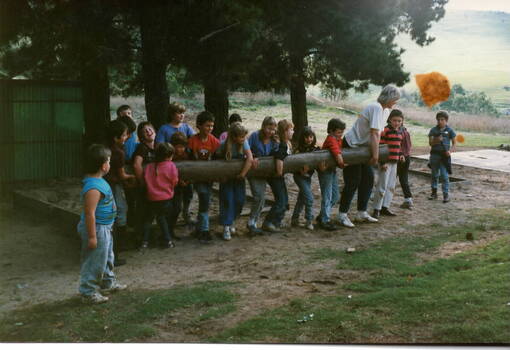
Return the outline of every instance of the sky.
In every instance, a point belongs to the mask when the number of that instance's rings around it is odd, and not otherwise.
[[[446,5],[446,9],[455,10],[469,10],[492,11],[497,11],[510,12],[510,0],[449,0],[448,4]]]

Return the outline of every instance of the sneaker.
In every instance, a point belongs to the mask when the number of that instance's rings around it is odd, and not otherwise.
[[[339,217],[338,222],[339,220],[340,225],[351,228],[355,227],[355,226],[350,220],[346,214],[340,214]]]
[[[309,230],[314,230],[314,226],[312,222],[311,221],[307,221],[305,225],[305,228]]]
[[[299,221],[299,219],[295,218],[297,219],[292,218],[294,219],[291,219],[291,227],[298,227],[300,226]]]
[[[105,294],[112,293],[119,291],[124,290],[128,287],[124,284],[120,284],[120,283],[116,281],[112,283],[112,285],[106,288],[101,288],[101,292]]]
[[[378,222],[378,219],[374,218],[371,216],[365,211],[360,211],[356,216],[355,221],[360,222],[365,222],[374,223]]]
[[[235,234],[236,233],[236,229],[235,226],[231,225],[229,230],[231,234]]]
[[[228,231],[224,231],[223,234],[223,239],[226,241],[230,241],[231,239],[231,235],[230,231],[226,230]]]
[[[147,241],[143,241],[142,244],[141,248],[143,249],[147,249],[149,245],[149,242]]]
[[[261,235],[263,234],[263,231],[255,226],[256,225],[249,225],[247,226],[250,236]]]
[[[175,245],[173,241],[169,241],[167,242],[166,242],[164,246],[162,247],[166,249],[170,248],[174,248],[175,246]]]
[[[448,203],[450,201],[449,194],[447,193],[443,193],[443,203]]]
[[[273,233],[277,233],[281,232],[274,224],[270,223],[266,223],[262,225],[262,230],[265,231]]]
[[[375,209],[373,211],[372,217],[377,219],[379,218],[381,214],[381,210]]]
[[[398,215],[389,210],[390,209],[386,207],[382,207],[381,211],[380,212],[381,215],[390,216],[396,216]]]
[[[438,197],[437,193],[437,189],[432,189],[431,195],[427,198],[430,200],[436,200]]]
[[[407,209],[412,210],[413,208],[414,207],[412,202],[404,201],[406,202],[403,202],[400,206],[400,208],[405,209]]]
[[[319,227],[327,231],[334,231],[338,228],[330,222],[321,222],[320,224],[319,222]]]
[[[87,304],[99,304],[107,302],[109,299],[108,297],[104,296],[97,292],[94,293],[90,295],[82,295],[82,302],[86,303]]]

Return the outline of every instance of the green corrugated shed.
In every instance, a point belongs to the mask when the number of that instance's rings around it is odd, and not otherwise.
[[[70,82],[48,82],[25,80],[0,80],[0,152],[1,158],[0,177],[3,187],[9,183],[28,180],[40,180],[58,177],[79,176],[82,170],[81,165],[84,129],[84,115],[82,89],[80,83]]]

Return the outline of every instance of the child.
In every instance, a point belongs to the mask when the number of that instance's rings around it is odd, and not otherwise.
[[[332,208],[338,201],[340,197],[339,194],[338,178],[337,174],[336,166],[343,169],[345,165],[342,156],[342,137],[346,126],[344,122],[337,118],[329,120],[327,128],[328,135],[325,140],[322,147],[323,150],[329,150],[336,162],[335,167],[323,169],[319,169],[318,174],[321,193],[321,210],[319,216],[319,226],[324,229],[330,231],[336,230],[337,228],[331,221],[330,216],[330,212]],[[341,222],[342,224],[347,226],[348,222]]]
[[[168,220],[171,214],[172,208],[172,199],[174,195],[174,188],[178,181],[178,171],[175,165],[171,160],[174,152],[173,146],[168,143],[164,142],[157,145],[156,150],[156,158],[155,162],[148,164],[144,171],[144,179],[147,190],[147,198],[149,201],[149,208],[151,215],[147,215],[144,224],[144,231],[142,248],[147,248],[149,243],[150,229],[154,216],[155,216],[164,238],[164,248],[171,248],[175,246],[172,241],[173,231],[173,227]]]
[[[83,187],[81,193],[81,199],[85,205],[77,228],[82,240],[79,292],[85,302],[94,303],[102,303],[108,301],[108,297],[102,295],[99,290],[105,293],[126,289],[126,285],[118,283],[113,272],[114,260],[112,237],[111,233],[116,214],[116,207],[111,188],[103,178],[110,170],[110,161],[111,151],[102,145],[94,144],[87,149],[85,161],[85,169],[86,175],[83,181]]]
[[[402,112],[398,108],[391,111],[387,121],[388,125],[381,131],[380,144],[387,144],[389,149],[389,154],[387,163],[379,164],[378,181],[376,185],[376,190],[374,195],[373,204],[374,211],[372,217],[378,219],[380,215],[393,216],[397,216],[389,208],[392,200],[396,184],[397,170],[397,165],[399,161],[405,161],[401,151],[402,133],[399,131],[404,119]]]
[[[293,226],[299,226],[299,216],[304,206],[305,209],[305,217],[306,223],[305,227],[310,230],[315,229],[312,223],[313,217],[313,195],[311,187],[311,180],[314,170],[306,166],[301,169],[301,171],[293,174],[294,180],[299,189],[299,192],[296,204],[292,215],[291,224]],[[316,136],[310,127],[305,127],[299,137],[298,146],[295,153],[305,153],[320,150],[320,148],[316,146]]]
[[[239,114],[235,113],[233,113],[229,118],[229,126],[236,122],[242,123],[242,120]],[[219,138],[220,143],[222,143],[226,140],[228,135],[228,131],[226,131],[222,133]]]
[[[170,142],[171,137],[175,132],[179,131],[186,135],[188,138],[195,134],[194,130],[188,124],[183,121],[185,116],[184,113],[187,109],[182,104],[174,102],[169,105],[168,109],[168,113],[169,123],[162,125],[159,129],[157,133],[155,141],[159,143],[160,142]]]
[[[227,241],[231,240],[231,234],[236,232],[234,222],[240,214],[245,201],[245,176],[252,166],[253,158],[247,138],[248,131],[238,122],[233,122],[229,128],[227,138],[221,145],[217,152],[218,156],[223,159],[229,160],[236,159],[244,159],[244,164],[241,171],[236,178],[220,183],[219,193],[220,195],[220,224],[224,226],[223,233],[223,239]]]
[[[402,135],[401,152],[404,157],[404,161],[398,163],[397,168],[397,173],[399,180],[404,196],[404,201],[400,207],[404,209],[413,210],[413,197],[411,192],[408,178],[408,174],[410,165],[410,157],[412,144],[410,134],[403,124],[400,129]]]
[[[124,149],[126,162],[131,163],[134,152],[138,143],[135,132],[137,127],[132,115],[132,108],[128,105],[122,105],[116,110],[117,119],[125,124],[128,128],[128,138],[124,144]]]
[[[111,171],[104,177],[111,187],[117,207],[117,215],[115,221],[115,227],[113,233],[113,249],[116,257],[115,266],[121,266],[127,262],[119,257],[119,244],[126,239],[127,211],[127,204],[124,190],[124,186],[134,186],[136,182],[134,175],[127,174],[124,169],[125,163],[125,154],[123,148],[124,143],[128,137],[128,129],[126,125],[118,120],[114,120],[109,123],[107,130],[107,137],[108,143],[111,153]]]
[[[179,180],[178,184],[175,188],[173,204],[172,223],[175,227],[178,217],[182,209],[183,218],[187,225],[190,226],[197,224],[191,217],[189,209],[193,194],[193,187],[188,181]],[[171,138],[171,143],[175,149],[173,160],[175,162],[189,160],[191,160],[191,155],[189,149],[187,148],[188,142],[186,135],[181,132],[175,132]],[[176,235],[175,239],[179,239]]]
[[[449,117],[448,113],[445,111],[440,111],[436,114],[437,125],[430,130],[429,135],[429,144],[431,147],[429,163],[432,171],[432,178],[431,185],[432,191],[429,199],[433,200],[437,198],[437,190],[439,177],[441,177],[442,183],[443,199],[443,203],[449,202],[449,178],[448,174],[451,174],[451,152],[455,152],[456,146],[456,133],[447,124]],[[452,144],[450,147],[450,141]]]
[[[196,123],[199,133],[189,138],[188,142],[188,146],[192,153],[195,160],[209,161],[220,144],[219,140],[211,134],[214,126],[214,117],[210,112],[204,111],[197,115]],[[212,183],[209,182],[195,183],[194,187],[197,193],[199,201],[199,208],[197,218],[197,226],[196,230],[197,236],[201,243],[206,243],[212,240],[209,230],[209,218],[208,214],[212,187]]]

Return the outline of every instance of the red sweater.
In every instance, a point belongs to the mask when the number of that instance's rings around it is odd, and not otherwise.
[[[328,135],[325,140],[322,147],[323,150],[329,150],[334,157],[336,158],[336,156],[342,153],[342,142],[341,138],[340,140],[335,137]]]

